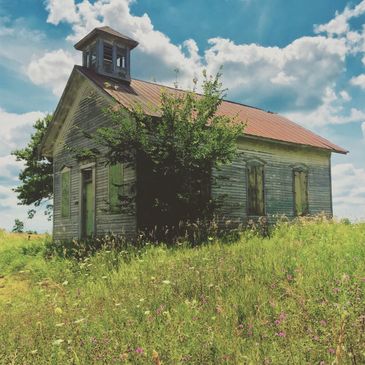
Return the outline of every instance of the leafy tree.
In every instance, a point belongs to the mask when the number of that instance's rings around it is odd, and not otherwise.
[[[110,108],[106,112],[112,126],[98,129],[93,135],[84,134],[96,144],[97,148],[75,151],[78,159],[88,159],[102,155],[109,164],[123,163],[127,166],[134,166],[137,170],[137,183],[125,194],[120,196],[121,209],[133,210],[136,206],[131,203],[131,193],[136,192],[137,214],[139,225],[149,229],[155,227],[176,228],[182,222],[210,221],[219,201],[211,198],[210,187],[213,182],[212,169],[217,169],[233,160],[237,152],[236,141],[238,136],[242,134],[244,126],[234,118],[216,113],[224,97],[219,74],[214,77],[208,77],[205,72],[202,85],[203,93],[199,95],[195,93],[196,81],[194,90],[187,93],[163,91],[161,95],[160,116],[155,118],[146,115],[139,105],[131,110]]]
[[[31,136],[29,143],[25,148],[17,150],[11,153],[16,157],[16,160],[24,163],[24,167],[19,176],[21,184],[13,190],[17,193],[19,204],[38,207],[44,202],[49,202],[53,197],[53,164],[52,159],[46,157],[42,157],[39,152],[39,147],[47,128],[52,118],[51,114],[47,116],[36,121],[34,125],[34,132]],[[51,211],[52,205],[47,204],[45,213],[51,216]],[[35,209],[30,209],[28,212],[29,219],[33,217],[35,213]]]
[[[12,231],[12,232],[17,233],[23,233],[24,231],[24,223],[18,219],[15,219],[14,225]]]

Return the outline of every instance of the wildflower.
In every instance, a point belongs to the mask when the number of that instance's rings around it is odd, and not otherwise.
[[[30,354],[34,355],[39,351],[36,349],[31,351],[30,350]]]
[[[150,311],[148,310],[144,312],[145,315],[149,315],[150,313]]]
[[[163,280],[162,283],[166,285],[169,285],[171,282],[168,280]]]
[[[135,352],[139,354],[143,354],[144,352],[143,348],[139,347],[138,346],[135,350]]]
[[[322,326],[326,326],[327,325],[327,321],[323,320],[321,320],[320,323]]]
[[[333,289],[333,291],[335,294],[339,293],[340,289],[340,288],[337,287]]]
[[[62,309],[60,307],[56,307],[54,311],[56,313],[54,314],[61,315],[63,313]]]
[[[278,336],[281,337],[286,337],[286,332],[285,331],[281,331],[275,334]]]
[[[157,351],[153,350],[152,354],[152,358],[154,362],[156,365],[160,365],[162,364]]]
[[[281,320],[278,319],[274,321],[275,325],[277,325],[277,326],[281,324]]]
[[[329,348],[328,351],[330,354],[335,354],[336,352],[334,348]]]
[[[289,274],[287,276],[287,280],[290,281],[294,280],[293,279],[293,276]]]
[[[58,339],[54,341],[53,344],[54,345],[58,346],[62,344],[64,341],[63,339]]]

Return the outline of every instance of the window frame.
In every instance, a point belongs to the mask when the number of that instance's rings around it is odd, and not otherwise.
[[[118,206],[114,206],[112,205],[111,192],[111,180],[110,182],[111,176],[111,168],[116,167],[114,166],[120,165],[121,171],[121,186],[118,186],[114,184],[118,189],[118,196],[124,194],[125,176],[125,167],[123,163],[118,163],[114,164],[109,164],[107,169],[108,175],[108,197],[109,213],[112,214],[120,214],[122,209]],[[121,193],[120,191],[121,188]]]
[[[66,166],[64,166],[60,171],[60,194],[61,200],[60,198],[61,205],[60,209],[61,213],[61,218],[64,219],[69,219],[71,216],[71,168]],[[68,181],[68,195],[67,214],[64,213],[64,203],[65,205],[64,197],[64,193],[63,178],[65,173],[69,174]]]
[[[265,169],[265,162],[260,159],[255,158],[255,159],[248,160],[246,163],[246,212],[247,216],[251,217],[255,217],[266,216],[266,186],[265,182],[266,178]],[[262,170],[262,200],[263,198],[262,207],[262,212],[255,211],[255,212],[250,209],[251,208],[250,199],[250,187],[249,170],[253,167],[255,168],[260,167]],[[256,205],[258,205],[257,202],[256,200]]]
[[[308,167],[304,164],[298,164],[292,167],[292,181],[293,211],[293,215],[296,217],[300,217],[309,215],[309,171]],[[306,210],[302,209],[302,213],[298,215],[296,200],[296,193],[295,182],[296,176],[295,178],[296,173],[305,173],[306,178],[305,183],[305,196]]]

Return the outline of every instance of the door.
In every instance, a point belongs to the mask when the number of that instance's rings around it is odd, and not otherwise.
[[[83,170],[82,175],[83,182],[82,189],[82,194],[83,198],[82,205],[82,238],[85,238],[93,236],[95,232],[95,193],[93,177],[93,171],[91,168]]]

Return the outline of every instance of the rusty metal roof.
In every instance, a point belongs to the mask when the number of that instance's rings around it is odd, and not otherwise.
[[[319,148],[339,153],[345,154],[349,152],[299,125],[280,115],[242,104],[224,100],[219,108],[218,113],[233,117],[237,116],[240,121],[246,123],[244,134],[249,136]],[[178,94],[184,94],[186,91],[168,87],[150,82],[132,79],[130,84],[123,82],[98,74],[91,70],[80,66],[74,66],[119,103],[128,109],[139,104],[145,113],[154,116],[159,116],[159,108],[161,91],[164,90]]]

